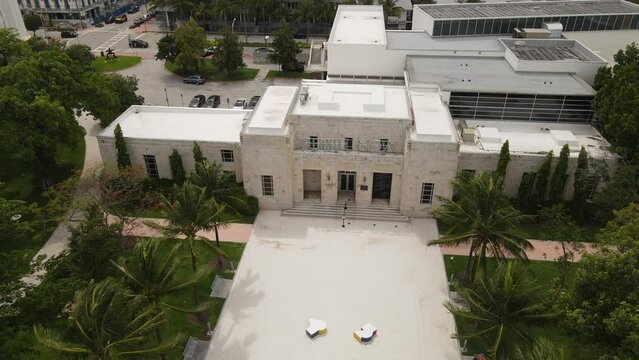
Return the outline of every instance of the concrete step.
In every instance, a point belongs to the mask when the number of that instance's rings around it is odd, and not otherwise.
[[[408,222],[409,218],[401,214],[398,208],[393,208],[381,205],[361,206],[351,205],[347,205],[347,209],[345,213],[346,219],[381,221]],[[336,204],[323,204],[316,202],[303,202],[294,204],[294,208],[281,211],[283,215],[313,217],[334,218],[341,219],[344,214],[344,205]]]

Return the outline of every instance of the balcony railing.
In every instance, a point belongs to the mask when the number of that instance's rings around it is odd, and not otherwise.
[[[355,140],[340,138],[308,138],[304,139],[298,139],[296,143],[296,150],[327,152],[357,152],[385,154],[403,154],[404,143],[398,143],[385,139],[361,139]]]

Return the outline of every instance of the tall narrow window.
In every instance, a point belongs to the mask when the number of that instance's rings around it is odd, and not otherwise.
[[[351,137],[346,137],[344,140],[344,150],[350,151],[353,150],[353,138]]]
[[[310,136],[309,143],[309,148],[312,150],[314,150],[318,148],[318,137],[316,136]]]
[[[273,176],[269,175],[263,175],[261,176],[262,184],[262,194],[265,196],[273,196],[274,194],[273,181]]]
[[[233,150],[221,150],[222,162],[230,162],[230,163],[234,162],[234,154]]]
[[[231,181],[236,182],[237,182],[236,174],[235,171],[223,171],[224,174],[228,175]]]
[[[462,169],[461,173],[462,177],[466,179],[471,178],[475,176],[476,170],[472,169]]]
[[[147,173],[149,177],[158,178],[159,174],[156,159],[154,155],[143,155],[145,163]]]
[[[422,183],[421,195],[420,202],[422,204],[432,204],[432,202],[434,191],[434,184],[432,183]]]
[[[379,147],[380,152],[384,153],[388,151],[389,141],[388,139],[380,139],[380,149]]]

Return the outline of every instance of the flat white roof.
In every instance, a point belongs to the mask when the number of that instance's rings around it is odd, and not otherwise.
[[[607,31],[593,31],[565,32],[561,34],[566,38],[577,40],[586,46],[592,51],[603,58],[610,64],[614,64],[614,55],[620,50],[624,50],[627,45],[633,42],[637,42],[639,38],[639,30],[609,30]]]
[[[608,158],[614,156],[609,149],[610,145],[596,129],[589,125],[583,124],[550,123],[542,122],[490,121],[489,121],[465,120],[467,126],[476,128],[476,135],[478,139],[477,144],[461,143],[460,152],[499,152],[503,143],[508,140],[511,153],[542,154],[552,150],[557,157],[565,143],[569,145],[572,157],[577,157],[581,146],[584,146],[591,156],[598,158]]]
[[[246,134],[280,135],[284,133],[286,129],[286,118],[292,103],[294,102],[297,93],[298,87],[294,86],[269,86],[262,97],[256,109],[254,110],[246,129]]]
[[[386,45],[384,17],[383,11],[381,6],[371,5],[339,5],[334,20],[328,42],[330,44],[373,44]]]
[[[387,49],[392,50],[408,50],[447,51],[484,51],[489,52],[504,53],[504,49],[497,39],[504,37],[495,36],[457,37],[432,37],[427,32],[421,31],[391,30],[386,30]]]
[[[243,122],[250,111],[245,110],[196,108],[153,106],[140,106],[134,105],[128,109],[97,136],[113,137],[116,125],[120,124],[125,138],[188,141],[220,142],[239,143]]]
[[[379,119],[409,119],[407,96],[405,86],[394,86],[363,84],[330,83],[322,81],[303,81],[300,86],[308,90],[308,100],[303,104],[297,100],[292,113],[296,115],[317,116],[349,117]]]
[[[234,277],[233,284],[214,330],[206,360],[400,360],[460,360],[459,342],[451,336],[456,332],[454,318],[443,305],[449,301],[443,258],[438,246],[426,246],[427,242],[438,237],[436,221],[432,219],[412,219],[410,223],[378,222],[351,220],[345,228],[340,227],[341,220],[282,216],[279,211],[260,211]],[[368,322],[378,329],[378,335],[367,345],[357,343],[352,333]],[[327,333],[311,340],[304,331],[309,325],[308,318],[319,319],[327,323]]]
[[[415,131],[413,139],[418,141],[437,142],[456,142],[455,130],[453,122],[447,107],[443,104],[439,92],[435,89],[411,89],[410,93],[413,113],[415,122]]]
[[[578,77],[568,73],[548,73],[515,71],[505,58],[501,57],[431,56],[407,56],[406,66],[412,83],[434,83],[439,85],[442,90],[449,91],[486,92],[526,94],[569,95],[594,95],[595,91],[584,81]]]

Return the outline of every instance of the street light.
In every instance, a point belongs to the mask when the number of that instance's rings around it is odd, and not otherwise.
[[[231,32],[234,33],[234,27],[235,21],[238,19],[234,18],[233,18],[231,29]]]
[[[345,226],[345,214],[347,209],[347,204],[350,200],[351,199],[346,199],[344,202],[343,212],[342,221],[342,228],[346,227]]]
[[[267,46],[267,44],[269,37],[267,34],[265,37],[264,35],[265,46]]]

